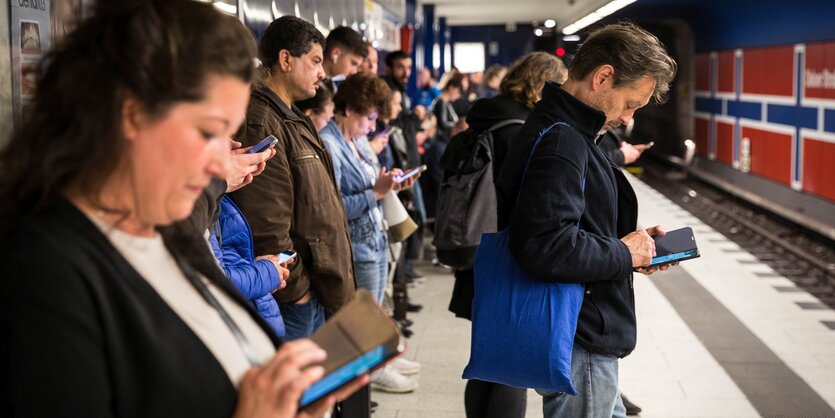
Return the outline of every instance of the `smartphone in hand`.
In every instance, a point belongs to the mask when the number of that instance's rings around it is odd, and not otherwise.
[[[677,230],[669,231],[663,236],[658,236],[654,237],[656,249],[656,255],[651,261],[649,267],[656,267],[672,263],[700,257],[699,252],[693,232],[692,228],[686,227]]]
[[[278,143],[278,139],[272,135],[270,135],[265,138],[249,150],[244,153],[248,153],[246,154],[253,153],[258,153],[264,151],[265,149],[274,147]]]
[[[282,251],[282,252],[278,254],[278,262],[279,264],[283,264],[296,258],[297,254],[296,252],[287,250],[288,251]]]
[[[398,184],[402,183],[406,180],[419,174],[427,170],[427,166],[425,164],[414,168],[406,172],[399,176],[395,176],[394,179]]]

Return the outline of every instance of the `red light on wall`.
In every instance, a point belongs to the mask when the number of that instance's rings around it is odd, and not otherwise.
[[[566,52],[564,48],[560,47],[556,49],[556,54],[558,57],[562,57],[564,56]]]

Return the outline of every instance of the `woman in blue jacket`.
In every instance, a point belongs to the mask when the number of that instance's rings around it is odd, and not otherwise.
[[[221,198],[221,209],[219,218],[211,232],[210,242],[216,258],[226,274],[246,298],[252,303],[278,336],[285,336],[285,326],[277,302],[271,294],[284,287],[289,271],[285,265],[279,265],[277,255],[270,255],[255,257],[253,251],[253,239],[250,227],[240,210],[228,196]]]

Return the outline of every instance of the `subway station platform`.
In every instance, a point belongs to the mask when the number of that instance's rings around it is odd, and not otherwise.
[[[649,276],[636,275],[635,282],[638,323],[638,343],[635,351],[620,362],[620,388],[631,400],[642,408],[641,417],[835,417],[835,312],[742,249],[636,178],[628,174],[639,198],[639,224],[645,227],[659,224],[669,230],[691,225],[698,242],[701,258],[687,261],[675,268]],[[419,266],[427,281],[411,290],[411,298],[424,305],[423,312],[409,316],[415,323],[407,357],[421,362],[422,370],[418,377],[420,387],[413,394],[397,395],[374,392],[371,397],[380,404],[374,418],[465,417],[463,400],[465,384],[460,375],[469,358],[470,322],[454,317],[447,309],[454,279],[450,271],[424,263]],[[529,390],[527,417],[542,417],[541,397]]]

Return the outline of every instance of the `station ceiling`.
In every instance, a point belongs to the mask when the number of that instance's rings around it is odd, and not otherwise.
[[[582,17],[606,4],[610,0],[423,0],[421,4],[434,4],[436,17],[446,17],[448,25],[479,25],[541,22],[547,19],[554,19],[560,28]]]

